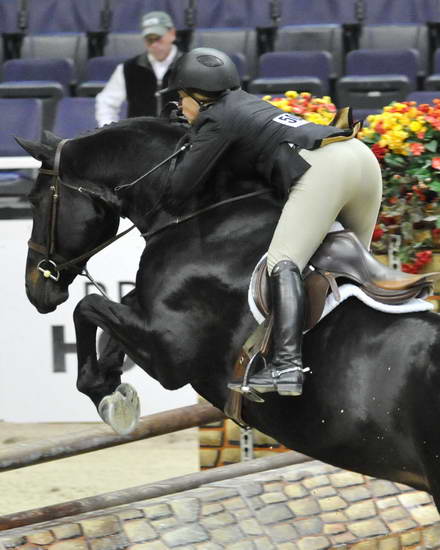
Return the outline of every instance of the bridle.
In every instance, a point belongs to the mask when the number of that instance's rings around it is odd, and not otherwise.
[[[50,187],[51,193],[48,229],[47,241],[47,245],[44,246],[31,240],[28,241],[28,247],[32,250],[44,256],[37,265],[37,270],[41,273],[44,278],[53,280],[58,283],[62,271],[71,271],[76,275],[81,275],[87,277],[94,286],[98,289],[100,293],[105,295],[101,288],[92,277],[85,266],[81,269],[76,265],[81,262],[89,259],[94,255],[125,235],[133,229],[135,225],[130,226],[129,228],[105,241],[91,250],[80,255],[70,260],[67,260],[55,252],[56,235],[55,237],[61,191],[61,186],[65,187],[89,196],[92,198],[103,198],[100,194],[82,186],[76,187],[62,180],[60,172],[61,151],[68,139],[64,139],[59,142],[55,153],[53,170],[49,169],[39,168],[39,174],[48,175],[54,177]]]
[[[62,180],[60,173],[61,152],[68,139],[63,139],[58,143],[55,154],[53,169],[39,169],[39,174],[52,176],[53,180],[51,186],[50,213],[48,227],[47,245],[44,246],[31,240],[28,241],[28,248],[44,256],[37,265],[38,270],[44,278],[59,282],[61,271],[70,271],[75,274],[87,277],[100,293],[107,297],[102,289],[96,282],[85,267],[79,268],[77,264],[87,260],[114,242],[123,237],[135,228],[135,224],[90,250],[70,260],[67,260],[55,252],[56,238],[56,227],[62,186],[81,193],[92,198],[102,198],[102,194],[81,186],[76,187]],[[166,223],[153,231],[140,234],[147,240],[166,229],[188,221],[215,208],[241,200],[273,192],[269,189],[264,189],[226,199],[198,210]],[[115,187],[115,191],[131,187],[146,177],[185,150],[190,145],[183,145],[172,154],[141,176],[129,183]],[[144,216],[151,215],[157,212],[161,204],[160,198]]]

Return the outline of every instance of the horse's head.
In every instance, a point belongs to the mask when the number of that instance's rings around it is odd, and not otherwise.
[[[33,142],[17,139],[20,145],[31,155],[42,163],[37,180],[29,196],[33,213],[33,227],[29,245],[26,269],[26,290],[28,298],[41,314],[51,312],[68,298],[68,287],[84,266],[87,260],[83,255],[113,236],[117,230],[119,222],[119,206],[117,197],[112,190],[99,182],[88,180],[86,172],[84,176],[81,160],[76,158],[69,149],[74,149],[74,142],[64,141],[46,132],[43,142]]]

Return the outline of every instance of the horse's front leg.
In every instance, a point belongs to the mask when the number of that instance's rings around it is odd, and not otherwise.
[[[123,353],[127,353],[137,364],[141,365],[148,360],[149,353],[141,347],[140,342],[145,342],[145,323],[132,307],[108,300],[95,294],[86,297],[78,303],[74,313],[74,318],[77,342],[78,370],[77,389],[91,399],[97,408],[100,415],[116,432],[123,434],[128,433],[134,429],[139,418],[139,400],[135,390],[129,384],[121,384],[121,368],[115,368],[115,363],[111,369],[105,361],[98,361],[96,351],[96,331],[99,326],[113,338],[110,347],[116,355],[113,359],[122,361]],[[115,343],[119,344],[120,350],[118,351]],[[107,352],[107,361],[111,355]]]
[[[108,378],[112,376],[119,377],[115,379],[120,381],[120,376],[122,375],[124,358],[126,354],[122,348],[120,342],[107,332],[103,332],[99,340],[98,346],[99,356],[98,363],[100,372],[106,372],[106,377]],[[137,302],[136,290],[135,288],[121,298],[121,303],[132,308],[134,307]]]

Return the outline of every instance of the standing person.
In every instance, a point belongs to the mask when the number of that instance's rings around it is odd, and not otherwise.
[[[182,54],[175,45],[176,33],[172,19],[166,12],[154,11],[144,15],[141,22],[142,34],[145,43],[146,51],[117,66],[105,87],[96,97],[95,112],[96,119],[99,126],[120,120],[119,114],[122,103],[126,100],[128,104],[128,117],[160,115],[161,106],[170,101],[178,100],[177,93],[171,92],[156,96],[156,92],[167,85],[170,73],[176,61]]]
[[[170,80],[170,88],[178,90],[184,115],[191,125],[189,136],[191,146],[169,178],[170,206],[177,205],[192,195],[204,183],[217,163],[229,164],[235,172],[244,175],[258,175],[278,190],[285,204],[269,247],[267,259],[274,319],[272,360],[269,365],[249,378],[248,385],[259,392],[277,392],[282,395],[301,396],[304,377],[301,346],[304,326],[305,302],[302,272],[328,233],[335,220],[339,219],[358,245],[368,250],[379,211],[382,193],[381,171],[377,160],[369,148],[355,137],[362,124],[352,124],[349,109],[341,110],[333,127],[315,124],[284,111],[242,90],[237,70],[229,57],[221,51],[208,48],[197,48],[181,57]],[[392,272],[393,281],[407,278],[405,274]],[[240,389],[241,383],[228,385],[233,389]]]

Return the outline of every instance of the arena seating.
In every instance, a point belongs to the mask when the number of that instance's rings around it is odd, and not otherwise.
[[[440,44],[440,23],[437,36],[434,27],[428,28],[427,21],[440,22],[440,5],[439,0],[366,0],[363,4],[357,0],[280,0],[278,13],[274,2],[267,0],[198,0],[191,15],[188,0],[27,0],[28,12],[18,18],[21,0],[0,0],[0,32],[13,33],[25,29],[25,34],[21,48],[8,46],[9,35],[0,43],[0,98],[40,98],[44,127],[50,129],[54,122],[56,104],[61,99],[92,98],[104,85],[118,63],[143,51],[143,43],[138,31],[141,16],[151,10],[163,10],[170,13],[187,47],[207,46],[221,49],[230,54],[238,68],[244,87],[257,94],[280,93],[288,88],[307,89],[318,95],[329,94],[341,105],[351,103],[359,115],[373,111],[393,99],[404,99],[410,91],[440,90],[440,48],[434,57],[432,49]],[[363,23],[361,32],[348,41],[348,33],[357,29],[352,23]],[[195,24],[193,29],[187,29],[189,23]]]
[[[432,74],[425,79],[424,86],[426,90],[440,90],[440,49],[437,49],[434,54]]]
[[[359,49],[385,50],[406,49],[413,49],[418,51],[419,55],[419,61],[418,76],[424,76],[428,70],[429,60],[428,29],[425,25],[366,25],[363,27],[359,42]]]
[[[414,101],[418,103],[418,104],[423,103],[432,103],[433,99],[440,99],[440,91],[429,91],[423,90],[425,91],[414,91],[409,94],[405,99],[409,101]]]
[[[253,80],[249,85],[250,93],[265,94],[281,93],[287,90],[308,91],[315,95],[321,96],[329,93],[329,79],[331,68],[331,55],[324,51],[284,51],[280,52],[269,52],[262,55],[259,60],[258,78]]]
[[[85,70],[85,81],[79,84],[76,91],[78,96],[87,96],[92,97],[102,90],[116,68],[118,64],[122,63],[127,58],[123,57],[102,56],[88,59]]]
[[[0,118],[1,122],[0,143],[0,156],[23,156],[28,154],[13,140],[13,136],[18,136],[30,140],[37,140],[41,138],[42,126],[42,108],[41,101],[37,99],[4,99],[0,98]]]
[[[3,66],[3,81],[52,81],[61,84],[67,93],[73,74],[73,62],[69,59],[61,58],[57,59],[14,59],[5,62]]]
[[[97,126],[94,113],[95,106],[95,102],[94,98],[89,98],[83,97],[77,98],[69,97],[61,99],[58,103],[53,131],[57,135],[64,138],[70,138],[93,129]]]
[[[84,97],[67,97],[60,100],[58,104],[53,131],[58,136],[66,138],[70,138],[97,128],[94,112],[95,108],[95,102],[94,98]],[[121,116],[123,119],[126,115],[126,103],[124,103],[121,109]]]
[[[332,78],[337,77],[341,75],[343,62],[343,51],[342,30],[340,25],[332,24],[321,25],[292,25],[280,27],[275,43],[275,51],[326,51],[330,53],[332,57]]]
[[[253,78],[256,74],[258,58],[257,53],[257,35],[255,29],[242,28],[216,29],[201,29],[199,28],[194,31],[192,41],[190,45],[191,49],[198,47],[210,47],[220,49],[230,54],[235,53],[241,53],[245,57],[247,66],[249,73],[249,78]]]
[[[338,103],[342,105],[350,105],[354,108],[373,109],[378,109],[394,100],[403,100],[409,92],[416,89],[418,65],[418,51],[410,49],[405,50],[354,50],[347,55],[346,66],[346,75],[339,80],[336,86]]]
[[[143,51],[143,43],[139,32],[132,32],[128,33],[109,33],[104,49],[104,55],[114,57],[123,57],[127,59],[136,55]]]
[[[141,16],[150,11],[164,11],[170,14],[175,24],[177,29],[181,29],[185,27],[184,16],[184,10],[187,2],[171,0],[119,0],[112,2],[113,17],[111,30],[114,32],[138,32]]]
[[[1,0],[0,5],[0,33],[9,32],[15,32],[17,29],[17,10],[18,8],[16,0]]]
[[[30,0],[28,31],[32,34],[53,33],[99,31],[100,23],[100,17],[101,2],[94,0]]]
[[[83,33],[48,33],[50,34],[33,35],[29,35],[24,38],[23,44],[21,50],[21,57],[30,59],[41,58],[53,58],[56,52],[57,57],[71,59],[74,68],[72,84],[81,79],[87,58],[87,36]]]

